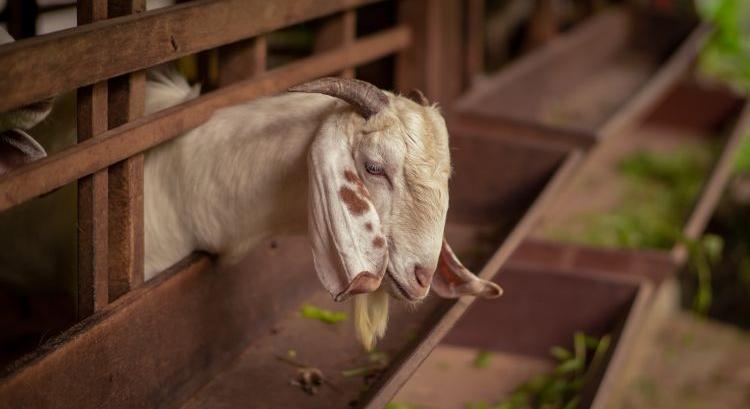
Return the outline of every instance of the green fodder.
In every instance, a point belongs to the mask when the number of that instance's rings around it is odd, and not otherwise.
[[[711,167],[714,148],[707,144],[699,144],[684,147],[674,152],[660,152],[638,151],[623,158],[617,165],[619,173],[622,178],[623,190],[618,205],[609,211],[585,215],[583,220],[584,230],[582,235],[569,238],[577,243],[596,246],[638,249],[668,249],[682,239],[681,230],[708,175]]]

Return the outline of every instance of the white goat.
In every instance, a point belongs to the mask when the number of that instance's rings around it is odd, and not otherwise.
[[[440,296],[453,297],[464,295],[498,296],[502,290],[494,284],[477,278],[463,267],[442,238],[448,205],[449,154],[447,130],[442,115],[417,92],[412,99],[385,92],[363,81],[326,78],[291,89],[295,92],[260,99],[217,111],[208,122],[169,143],[148,151],[145,164],[145,268],[147,280],[199,248],[219,255],[224,262],[234,262],[261,241],[273,235],[307,231],[312,247],[316,272],[324,286],[338,302],[361,293],[375,293],[355,298],[355,325],[359,339],[369,349],[386,328],[388,294],[379,288],[384,275],[390,295],[412,303],[425,298],[431,286]]]
[[[387,321],[389,294],[406,302],[418,302],[426,296],[431,286],[440,296],[453,297],[464,295],[498,296],[502,290],[494,284],[477,278],[463,267],[442,238],[448,205],[448,180],[450,173],[448,135],[442,115],[417,92],[405,97],[385,92],[358,80],[322,79],[292,89],[296,92],[261,99],[217,111],[207,123],[146,153],[144,180],[145,271],[147,280],[197,249],[219,254],[221,262],[234,262],[254,246],[270,236],[307,231],[312,247],[316,272],[324,286],[338,302],[354,296],[356,333],[366,348],[371,348],[378,337],[383,337]],[[197,92],[175,71],[150,71],[146,89],[146,114],[195,98]],[[71,224],[58,237],[75,237],[75,224]],[[389,285],[380,287],[384,276]]]

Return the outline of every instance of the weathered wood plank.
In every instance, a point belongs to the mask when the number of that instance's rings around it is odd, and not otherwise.
[[[327,18],[318,29],[315,41],[314,52],[322,52],[331,50],[341,46],[350,44],[355,41],[356,33],[356,11],[350,10],[337,15]],[[354,68],[350,67],[342,71],[340,75],[345,78],[354,78],[355,74]]]
[[[213,92],[187,103],[134,121],[105,133],[101,139],[85,141],[58,154],[35,162],[7,173],[0,178],[0,207],[1,211],[111,165],[169,140],[205,122],[216,109],[284,90],[293,85],[349,67],[369,62],[407,47],[411,42],[410,30],[405,27],[397,27],[359,40],[350,46],[313,56],[302,61],[284,66],[259,76]]]
[[[119,17],[14,43],[0,48],[0,112],[71,89],[149,67],[190,54],[266,33],[280,28],[374,2],[376,0],[281,0],[270,2],[263,0],[201,0],[127,16]]]
[[[139,154],[113,165],[109,169],[109,233],[108,237],[109,251],[109,300],[112,301],[143,282],[144,253],[143,230],[143,154]],[[108,118],[108,129],[115,128],[143,115],[145,100],[145,71],[133,73],[109,79]],[[146,0],[109,0],[108,15],[112,17],[143,12],[146,8]]]
[[[77,312],[80,319],[84,318],[105,307],[108,301],[108,173],[106,168],[78,180],[78,301]],[[78,89],[77,110],[78,142],[100,138],[107,129],[107,108],[108,88],[106,82],[101,82]],[[80,0],[78,4],[78,24],[86,24],[107,18],[107,0]]]

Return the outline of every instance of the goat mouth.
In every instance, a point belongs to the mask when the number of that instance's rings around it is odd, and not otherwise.
[[[389,279],[389,283],[391,284],[390,288],[396,290],[390,292],[394,295],[403,300],[411,303],[415,303],[421,300],[415,297],[408,293],[402,285],[393,275],[390,270],[386,270],[387,275]]]

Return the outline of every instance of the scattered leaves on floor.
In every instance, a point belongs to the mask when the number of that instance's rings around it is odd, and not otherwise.
[[[320,308],[314,306],[309,304],[305,304],[300,311],[301,316],[305,318],[317,320],[323,322],[327,324],[336,324],[341,322],[347,319],[347,314],[343,312],[332,311]]]

